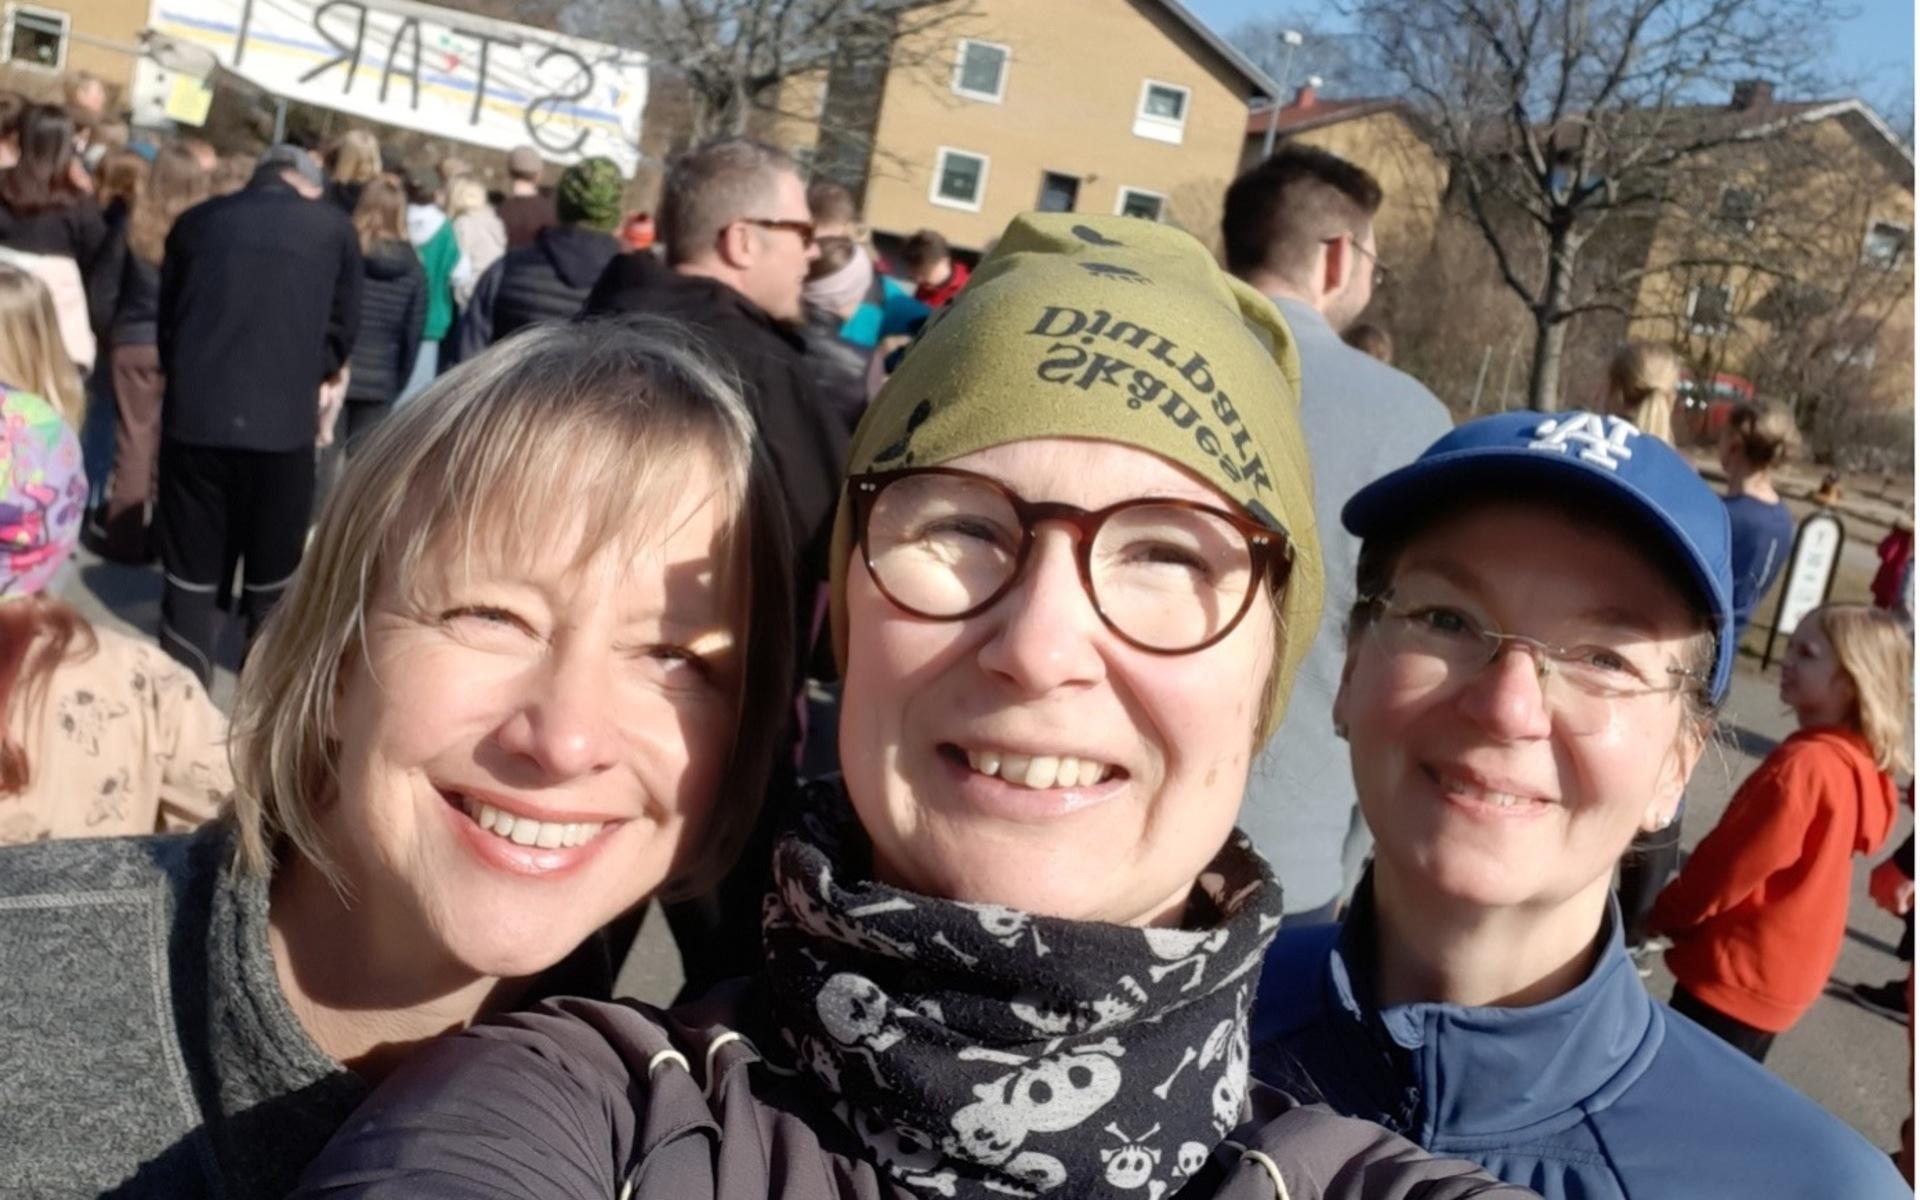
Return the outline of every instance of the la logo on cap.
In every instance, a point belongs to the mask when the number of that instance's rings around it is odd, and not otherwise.
[[[1624,461],[1632,458],[1629,440],[1640,436],[1640,431],[1630,422],[1620,418],[1581,412],[1558,418],[1548,418],[1535,427],[1528,449],[1567,454],[1578,448],[1578,458],[1617,472]]]

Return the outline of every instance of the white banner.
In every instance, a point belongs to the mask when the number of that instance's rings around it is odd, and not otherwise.
[[[1841,521],[1830,512],[1818,511],[1808,517],[1801,525],[1788,566],[1774,630],[1781,637],[1790,637],[1807,614],[1824,603],[1829,593],[1845,538]]]
[[[421,132],[501,149],[533,144],[548,161],[570,163],[589,156],[610,157],[630,177],[638,166],[641,117],[647,94],[646,58],[639,52],[404,0],[152,0],[151,23],[160,32],[207,47],[223,67],[276,94]]]

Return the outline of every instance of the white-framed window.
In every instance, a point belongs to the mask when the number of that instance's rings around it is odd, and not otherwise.
[[[1729,185],[1723,189],[1716,214],[1716,219],[1724,229],[1737,233],[1750,233],[1756,228],[1761,208],[1761,193],[1756,189]]]
[[[990,163],[988,155],[943,146],[938,148],[929,199],[933,204],[975,212],[980,211],[984,199]]]
[[[1011,52],[1009,46],[973,39],[960,39],[951,87],[955,93],[969,98],[999,103],[1004,97]]]
[[[1732,328],[1733,318],[1731,289],[1726,284],[1695,284],[1688,292],[1687,315],[1692,331],[1708,336],[1724,334]]]
[[[1147,78],[1143,83],[1132,131],[1138,136],[1174,144],[1182,143],[1191,97],[1190,88]]]
[[[1876,221],[1869,226],[1862,248],[1862,260],[1867,264],[1887,270],[1894,270],[1904,261],[1911,238],[1911,230],[1906,226],[1894,222]]]
[[[31,69],[58,72],[65,70],[70,20],[68,13],[23,5],[8,4],[5,10],[4,42],[6,62]]]
[[[1157,222],[1162,218],[1165,202],[1165,195],[1143,189],[1123,186],[1119,190],[1115,211],[1116,215],[1142,218]]]

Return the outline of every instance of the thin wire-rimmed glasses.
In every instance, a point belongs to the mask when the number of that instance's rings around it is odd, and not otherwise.
[[[1371,609],[1371,628],[1378,633],[1380,647],[1400,666],[1410,686],[1427,687],[1470,681],[1512,645],[1524,648],[1532,659],[1545,702],[1565,731],[1579,735],[1595,733],[1609,726],[1618,705],[1648,696],[1669,696],[1693,686],[1704,690],[1708,681],[1701,673],[1667,662],[1658,662],[1646,638],[1623,631],[1595,631],[1588,640],[1565,646],[1492,628],[1456,606],[1412,600],[1397,604],[1392,589],[1361,601]]]
[[[850,480],[856,536],[871,577],[890,603],[927,620],[960,620],[985,611],[1007,594],[1023,575],[1041,522],[1064,523],[1076,533],[1076,560],[1082,585],[1103,622],[1127,644],[1157,654],[1199,652],[1226,637],[1246,614],[1262,581],[1283,587],[1292,562],[1286,535],[1224,509],[1181,498],[1144,497],[1091,511],[1063,503],[1026,501],[997,479],[955,468],[930,467],[858,474]]]

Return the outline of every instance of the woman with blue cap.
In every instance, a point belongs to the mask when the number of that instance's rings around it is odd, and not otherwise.
[[[1273,1083],[1312,1086],[1339,1112],[1371,1118],[1436,1152],[1461,1156],[1548,1197],[1910,1196],[1886,1158],[1853,1131],[1693,1023],[1652,1001],[1625,950],[1609,884],[1634,833],[1669,822],[1728,688],[1732,653],[1728,525],[1716,497],[1672,448],[1614,416],[1524,412],[1471,421],[1351,499],[1342,520],[1362,542],[1348,653],[1334,715],[1350,746],[1360,805],[1377,838],[1374,863],[1344,924],[1282,933],[1266,959],[1255,1017],[1254,1074]]]

